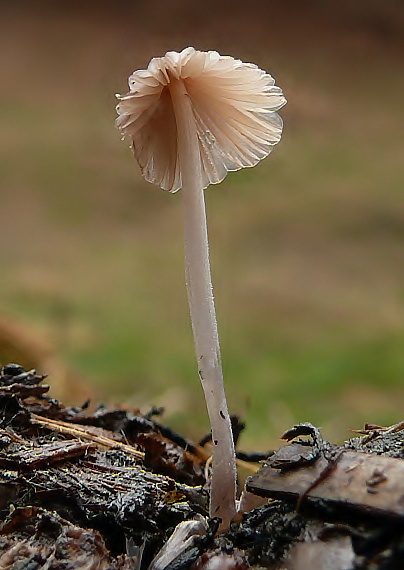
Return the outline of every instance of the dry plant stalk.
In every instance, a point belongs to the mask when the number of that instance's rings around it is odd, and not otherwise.
[[[55,420],[48,418],[44,418],[33,413],[31,413],[31,421],[43,427],[78,439],[85,440],[109,449],[120,449],[128,454],[137,458],[138,459],[144,459],[144,453],[134,449],[131,445],[125,444],[109,437],[94,432],[101,429],[77,424],[73,424],[59,420]]]

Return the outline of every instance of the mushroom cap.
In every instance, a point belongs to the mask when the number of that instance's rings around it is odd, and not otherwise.
[[[116,125],[130,142],[134,155],[146,180],[156,184],[165,190],[174,192],[181,188],[181,174],[178,153],[176,121],[171,97],[170,84],[176,80],[182,81],[191,102],[198,136],[202,169],[203,187],[221,182],[228,172],[255,165],[270,153],[281,137],[283,123],[277,112],[286,102],[281,89],[275,85],[273,77],[253,64],[243,62],[228,56],[222,56],[215,51],[202,52],[189,47],[179,52],[167,52],[164,57],[153,58],[145,70],[135,71],[129,78],[129,93],[118,96]]]

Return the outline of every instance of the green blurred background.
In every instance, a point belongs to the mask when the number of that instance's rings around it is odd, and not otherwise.
[[[0,316],[5,323],[0,344],[0,361],[12,360],[21,335],[20,358],[24,360],[25,343],[45,343],[52,360],[37,358],[39,368],[49,366],[55,393],[79,405],[81,395],[89,389],[94,402],[121,403],[146,410],[153,404],[166,406],[165,422],[195,440],[209,430],[195,363],[183,276],[181,194],[171,195],[144,182],[128,147],[114,127],[116,94],[126,92],[128,75],[135,69],[144,68],[152,57],[191,45],[199,49],[213,49],[259,65],[273,74],[290,102],[281,112],[285,125],[283,138],[270,157],[255,168],[229,174],[223,184],[206,190],[214,285],[230,411],[241,414],[248,425],[240,445],[245,449],[267,449],[296,421],[309,421],[322,427],[326,437],[340,442],[365,421],[383,424],[403,420],[404,330],[404,10],[400,1],[296,0],[136,2],[122,1],[1,2],[0,23],[0,188],[1,194],[0,255]],[[6,344],[10,326],[14,345]]]

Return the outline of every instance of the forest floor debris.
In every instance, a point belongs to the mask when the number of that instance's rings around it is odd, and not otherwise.
[[[288,443],[270,455],[261,465],[248,463],[249,458],[262,458],[261,454],[240,454],[243,463],[259,470],[247,479],[247,490],[268,499],[268,503],[238,517],[226,533],[217,535],[218,520],[208,518],[208,490],[209,438],[203,438],[203,446],[195,444],[155,420],[161,409],[143,415],[137,410],[99,408],[91,412],[88,402],[78,407],[67,407],[48,396],[49,386],[43,384],[45,376],[8,364],[0,373],[0,569],[147,569],[151,566],[159,570],[198,570],[263,568],[294,570],[391,570],[404,568],[404,423],[389,427],[368,425],[341,447],[324,441],[319,430],[308,423],[295,426],[283,435]],[[162,551],[177,524],[187,521],[205,521],[196,535],[173,553]],[[234,420],[238,433],[243,424]]]

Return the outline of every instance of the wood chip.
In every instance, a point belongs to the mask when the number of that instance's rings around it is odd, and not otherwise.
[[[254,475],[248,479],[247,488],[252,493],[270,498],[295,499],[299,501],[309,499],[321,499],[342,507],[349,507],[386,516],[395,516],[404,517],[404,460],[358,452],[347,451],[341,453],[331,464],[323,455],[312,465],[288,470],[281,470],[265,465]]]
[[[26,449],[20,449],[15,453],[5,453],[0,452],[0,468],[19,470],[39,469],[47,467],[56,463],[67,461],[75,457],[79,457],[85,455],[90,449],[96,447],[90,443],[83,443],[76,440],[70,441],[60,441],[54,442],[40,446],[26,446]]]

